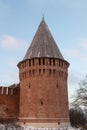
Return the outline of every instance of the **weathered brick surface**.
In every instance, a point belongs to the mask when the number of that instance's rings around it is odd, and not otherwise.
[[[69,121],[68,104],[67,82],[68,65],[70,65],[67,62],[59,59],[54,59],[52,57],[51,61],[49,58],[44,58],[45,62],[43,66],[43,58],[40,59],[36,59],[26,60],[22,62],[19,63],[19,67],[20,83],[20,120],[32,122],[57,122],[61,120],[62,122],[65,121]],[[54,64],[53,65],[53,60],[54,60]],[[51,63],[48,62],[52,61],[51,62]],[[31,62],[31,66],[30,64]],[[58,119],[55,119],[56,118]]]
[[[6,120],[10,119],[14,120],[14,119],[18,118],[19,110],[19,87],[15,88],[8,88],[8,92],[7,93],[7,89],[5,86],[4,88],[0,87],[0,119],[2,119]],[[4,90],[2,94],[2,88]]]

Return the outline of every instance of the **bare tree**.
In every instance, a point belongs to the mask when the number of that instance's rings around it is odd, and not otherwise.
[[[83,80],[79,83],[79,87],[76,92],[76,96],[74,96],[74,99],[72,104],[75,105],[79,106],[83,106],[87,108],[87,75],[84,80]]]
[[[71,108],[69,111],[70,118],[71,126],[79,128],[78,127],[84,128],[86,126],[87,120],[83,111],[80,107],[74,107],[76,108]]]

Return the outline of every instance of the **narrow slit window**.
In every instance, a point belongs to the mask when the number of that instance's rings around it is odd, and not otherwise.
[[[58,88],[58,81],[56,87]]]
[[[51,69],[49,69],[49,75],[51,75]]]
[[[43,65],[45,65],[45,59],[43,57]]]
[[[29,60],[29,66],[31,66],[31,60]]]
[[[43,101],[41,99],[41,105],[43,105]]]
[[[31,87],[30,82],[28,87],[30,88]]]
[[[41,65],[41,59],[39,57],[39,65]]]
[[[34,65],[34,59],[32,61],[33,63],[33,67]]]
[[[58,122],[58,125],[60,125],[60,122]]]
[[[55,59],[53,59],[53,66],[55,66]]]
[[[45,74],[45,69],[43,69],[43,74]]]

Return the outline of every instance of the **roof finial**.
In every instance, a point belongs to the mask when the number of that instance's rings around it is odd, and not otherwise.
[[[44,22],[44,12],[42,15],[42,19]]]

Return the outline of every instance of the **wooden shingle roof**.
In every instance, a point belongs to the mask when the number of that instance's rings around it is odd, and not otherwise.
[[[49,30],[47,25],[44,19],[45,18],[43,18],[39,26],[33,39],[30,45],[30,47],[29,47],[23,60],[34,58],[41,57],[45,57],[58,58],[64,60],[64,59],[57,45],[56,44],[56,43],[52,35]]]

